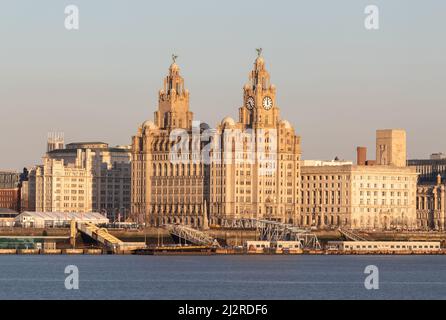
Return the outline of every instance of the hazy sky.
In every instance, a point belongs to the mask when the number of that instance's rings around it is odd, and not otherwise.
[[[241,1],[188,1],[38,0],[0,0],[0,169],[14,169],[41,163],[48,131],[64,131],[66,142],[81,141],[104,141],[113,145],[129,143],[139,124],[152,117],[157,107],[157,95],[171,62],[171,54],[175,52],[188,89],[191,93],[191,107],[196,119],[208,122],[212,126],[228,115],[237,119],[242,100],[242,90],[256,56],[255,48],[261,46],[272,81],[277,87],[278,102],[282,117],[290,121],[302,137],[303,159],[331,159],[337,157],[354,160],[356,145],[364,145],[370,148],[369,158],[374,157],[375,130],[379,128],[405,128],[408,133],[408,157],[427,157],[431,152],[446,151],[445,129],[446,107],[446,1],[375,0]],[[380,13],[380,31],[367,31],[364,27],[364,8],[369,4],[379,5]],[[67,4],[77,4],[80,11],[80,31],[66,31],[64,9]]]

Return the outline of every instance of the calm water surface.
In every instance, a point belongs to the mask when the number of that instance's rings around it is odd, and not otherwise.
[[[418,299],[446,299],[446,256],[234,256],[64,256],[0,256],[0,299]],[[367,265],[377,265],[380,273],[380,289],[371,291],[365,289],[364,284],[365,275],[364,270]],[[66,290],[64,269],[68,265],[75,265],[79,268],[80,284],[79,290]]]

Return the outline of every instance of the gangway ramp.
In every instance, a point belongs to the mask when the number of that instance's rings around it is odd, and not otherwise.
[[[369,240],[365,238],[350,230],[349,230],[342,228],[338,228],[338,231],[344,236],[348,239],[354,241],[369,241]]]
[[[257,230],[259,240],[272,241],[299,241],[304,249],[315,250],[320,250],[321,246],[316,234],[308,230],[284,223],[275,221],[260,219],[245,218],[243,219],[222,219],[222,227],[232,229],[253,230]]]
[[[205,246],[220,247],[220,245],[217,240],[211,237],[206,233],[188,226],[177,224],[166,224],[164,226],[168,232],[172,235],[184,240],[185,241],[197,245]]]
[[[112,250],[113,252],[117,252],[120,248],[124,246],[124,242],[112,235],[108,233],[108,229],[98,227],[98,226],[90,222],[76,222],[76,226],[79,231],[83,233],[102,244],[107,248]]]

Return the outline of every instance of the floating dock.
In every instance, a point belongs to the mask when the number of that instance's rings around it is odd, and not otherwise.
[[[0,255],[58,255],[83,255],[81,254],[90,255],[101,255],[107,253],[101,249],[0,249]]]
[[[142,249],[137,249],[133,251],[133,254],[138,255],[210,255],[215,254],[215,250],[211,247],[207,246],[157,246],[153,247],[149,247]]]

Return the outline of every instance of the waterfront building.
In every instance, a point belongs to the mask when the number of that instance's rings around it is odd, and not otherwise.
[[[108,219],[103,215],[99,213],[95,212],[73,212],[69,213],[65,212],[23,212],[15,217],[15,222],[16,226],[27,228],[69,227],[73,220],[80,223],[90,222],[97,225],[100,224],[105,224],[109,223],[109,219]]]
[[[266,68],[264,59],[259,53],[249,77],[249,82],[243,87],[243,102],[239,110],[239,118],[237,122],[228,116],[217,126],[211,150],[210,173],[210,215],[211,223],[220,224],[222,219],[236,219],[247,218],[266,219],[279,222],[295,224],[298,219],[301,143],[300,137],[296,135],[294,128],[289,122],[280,118],[280,110],[276,97],[276,88],[270,81],[270,75]]]
[[[419,173],[419,182],[422,184],[435,184],[438,175],[441,175],[442,180],[446,180],[446,159],[444,155],[440,153],[436,154],[432,154],[429,159],[418,159],[408,160],[408,166],[415,167],[417,172]]]
[[[417,188],[417,222],[419,230],[433,230],[442,231],[446,230],[445,210],[446,206],[445,193],[445,186],[442,182],[441,175],[438,175],[436,183],[420,183]]]
[[[19,181],[20,173],[13,171],[0,171],[0,208],[7,209],[16,210],[14,211],[19,211],[20,207],[20,194]]]
[[[132,210],[139,219],[146,219],[149,224],[179,223],[206,228],[208,223],[219,224],[222,219],[245,218],[262,218],[289,223],[293,223],[297,220],[299,185],[300,137],[296,136],[290,123],[280,119],[278,106],[276,102],[276,87],[270,83],[270,77],[259,51],[248,83],[244,88],[243,104],[239,110],[239,122],[227,117],[214,130],[205,124],[198,125],[193,122],[193,114],[189,109],[189,91],[185,89],[178,65],[174,61],[164,82],[164,87],[159,93],[159,105],[154,117],[154,121],[145,121],[138,129],[137,135],[132,139]],[[175,132],[182,132],[181,159],[172,160],[176,153],[172,151],[176,145]]]
[[[185,88],[184,81],[174,57],[163,86],[158,95],[158,109],[154,115],[154,121],[146,120],[138,129],[137,133],[132,139],[132,213],[137,221],[153,225],[159,225],[167,223],[181,223],[197,227],[205,225],[206,205],[206,191],[205,186],[206,168],[200,157],[203,145],[200,140],[200,133],[206,128],[204,124],[195,128],[198,132],[198,140],[193,133],[193,114],[189,108],[189,91]],[[171,158],[171,151],[177,140],[171,140],[171,135],[176,137],[176,132],[183,134],[184,147],[181,153],[181,158],[177,162]]]
[[[10,227],[14,226],[14,222],[15,218],[19,213],[17,211],[10,209],[0,208],[0,227]]]
[[[303,165],[301,169],[300,226],[304,227],[327,228],[344,227],[354,229],[415,229],[417,225],[416,206],[417,174],[414,168],[405,167],[405,155],[399,153],[405,153],[405,137],[400,130],[395,134],[388,130],[377,130],[377,154],[376,165],[360,165],[345,164],[341,162],[328,165],[315,165],[309,166]],[[362,154],[358,159],[358,163],[364,163]],[[391,137],[395,137],[398,142],[392,141]]]
[[[441,245],[440,241],[329,241],[327,247],[332,250],[334,249],[339,250],[345,252],[392,252],[437,252],[441,251]]]
[[[19,190],[20,196],[20,212],[27,211],[29,211],[30,210],[29,205],[29,196],[30,198],[29,191],[29,184],[28,177],[27,179],[20,182],[20,192]]]
[[[31,170],[30,183],[24,185],[32,195],[27,198],[33,198],[33,206],[29,206],[29,210],[73,212],[83,211],[87,212],[94,211],[102,212],[114,220],[120,218],[124,219],[130,217],[131,183],[131,154],[129,146],[110,147],[105,143],[99,142],[69,143],[65,148],[51,150],[44,156],[44,165]],[[47,181],[53,181],[53,184],[38,183],[41,176],[45,176]],[[44,205],[42,197],[43,192],[46,187],[47,198],[48,205]]]
[[[20,174],[18,172],[14,171],[0,171],[0,189],[10,189],[17,188],[17,187],[19,183]]]
[[[67,163],[63,160],[58,160],[45,156],[43,159],[43,165],[39,165],[31,169],[29,175],[29,195],[28,206],[32,211],[47,212],[92,212],[92,182],[93,178],[88,162],[81,158],[77,158],[75,163]]]
[[[113,220],[120,218],[124,220],[130,216],[131,194],[131,146],[122,146],[110,147],[107,143],[99,142],[68,143],[64,149],[58,149],[48,152],[46,156],[52,159],[63,160],[66,165],[75,165],[79,163],[85,163],[84,167],[89,169],[92,176],[91,199],[91,206],[93,211],[106,213],[109,218]]]

